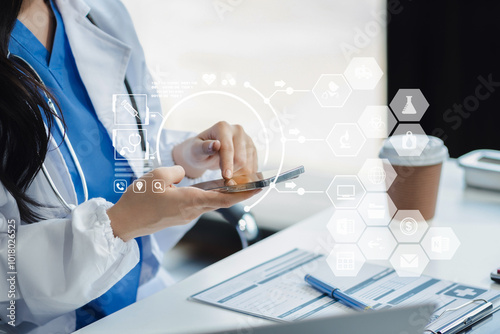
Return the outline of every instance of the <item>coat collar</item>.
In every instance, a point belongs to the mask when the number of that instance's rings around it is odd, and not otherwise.
[[[116,38],[105,32],[91,22],[87,17],[91,10],[90,6],[82,0],[55,0],[64,21],[65,28],[78,70],[94,107],[98,118],[103,124],[111,138],[113,138],[114,119],[112,111],[113,107],[113,94],[125,93],[124,80],[131,54],[131,48]]]

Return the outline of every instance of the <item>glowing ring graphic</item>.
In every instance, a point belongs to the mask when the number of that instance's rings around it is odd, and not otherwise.
[[[249,88],[262,98],[265,104],[268,105],[271,110],[277,119],[281,135],[282,153],[278,169],[277,174],[280,174],[282,170],[284,160],[286,139],[284,135],[283,128],[279,117],[276,111],[268,99],[260,92],[252,86],[249,82],[245,82],[243,87]],[[263,195],[256,202],[249,206],[245,206],[244,210],[247,212],[252,208],[262,201],[273,188],[275,188],[276,182],[276,178],[270,185]]]
[[[240,102],[252,111],[257,118],[261,126],[265,131],[265,151],[264,164],[267,163],[269,155],[269,139],[266,128],[262,119],[258,113],[247,101],[236,95],[222,91],[213,91],[204,91],[192,94],[182,99],[172,106],[166,114],[163,119],[158,130],[156,149],[156,153],[158,164],[161,165],[161,159],[159,147],[160,143],[161,134],[168,117],[183,103],[196,97],[204,95],[221,95],[230,97]],[[281,173],[284,158],[285,148],[285,139],[281,122],[276,112],[270,103],[266,103],[276,117],[282,137],[281,136],[282,150],[282,154],[280,164],[278,170],[278,174]],[[264,194],[256,202],[249,206],[245,206],[244,210],[247,212],[261,201],[269,192],[275,186],[276,180],[274,180],[271,185]],[[248,83],[246,82],[244,86],[250,88],[265,100],[265,97]]]

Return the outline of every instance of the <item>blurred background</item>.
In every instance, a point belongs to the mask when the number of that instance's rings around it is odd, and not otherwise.
[[[497,18],[500,11],[500,2],[492,0],[462,1],[403,1],[408,10],[401,11],[400,15],[394,15],[387,28],[388,97],[394,96],[399,88],[420,88],[431,105],[420,122],[427,134],[441,137],[449,149],[451,157],[456,158],[474,149],[500,149],[499,123],[500,85],[500,23]],[[487,88],[482,82],[492,80],[496,86]]]
[[[487,99],[475,99],[476,87],[484,80],[500,81],[499,68],[498,16],[500,5],[494,1],[445,1],[377,0],[318,0],[312,1],[286,0],[215,0],[207,1],[123,0],[131,15],[139,35],[154,82],[161,100],[167,128],[200,132],[220,120],[242,124],[258,147],[261,170],[278,168],[283,156],[284,169],[304,165],[307,173],[294,181],[304,194],[278,192],[287,190],[281,185],[252,209],[264,236],[270,235],[332,205],[325,192],[336,174],[356,174],[366,158],[377,157],[383,139],[368,138],[356,158],[335,157],[326,139],[336,123],[357,123],[366,106],[387,106],[400,88],[419,88],[431,105],[420,122],[427,134],[442,137],[454,158],[476,148],[500,148],[498,135],[484,136],[488,132],[496,135],[497,123],[491,121],[499,97],[494,90],[500,88],[493,85]],[[234,229],[224,224],[217,214],[208,214],[201,221],[165,259],[165,266],[179,279],[239,249],[240,245]],[[373,90],[354,89],[344,105],[338,108],[322,107],[312,91],[322,74],[343,74],[353,57],[373,57],[384,74]],[[387,109],[379,108],[380,116],[385,120],[392,116]],[[459,113],[454,105],[466,105]],[[288,139],[283,147],[280,139],[283,135]]]

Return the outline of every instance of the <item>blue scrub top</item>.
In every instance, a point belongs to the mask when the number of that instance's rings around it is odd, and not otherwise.
[[[113,184],[114,176],[114,149],[112,145],[112,141],[103,125],[98,119],[85,87],[80,77],[64,28],[63,22],[59,13],[55,9],[57,24],[51,54],[20,20],[15,24],[9,47],[10,52],[24,58],[38,72],[45,84],[57,99],[60,105],[64,120],[67,126],[67,135],[72,144],[86,178],[90,198],[102,197],[115,204],[122,195],[114,192]],[[70,172],[77,194],[79,203],[83,202],[84,198],[82,184],[74,163],[66,145],[61,145],[60,148]],[[52,134],[58,143],[62,142],[62,134],[55,125]]]
[[[11,35],[9,47],[10,52],[23,58],[35,69],[59,103],[62,114],[67,127],[67,135],[71,142],[86,179],[89,194],[89,198],[101,197],[113,203],[117,202],[121,195],[114,192],[113,184],[114,176],[114,149],[109,135],[97,116],[85,87],[79,74],[65,30],[62,18],[56,6],[51,2],[57,24],[53,43],[52,52],[48,51],[26,26],[18,20]],[[137,238],[141,253],[141,261],[120,281],[102,296],[77,310],[77,329],[82,327],[118,310],[136,301],[142,258],[142,246],[141,239]],[[79,203],[84,201],[83,187],[74,162],[58,128],[54,125],[51,133],[58,143],[61,143],[59,147],[70,173],[76,190]]]

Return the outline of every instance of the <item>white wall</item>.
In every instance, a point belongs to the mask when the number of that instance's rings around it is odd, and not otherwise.
[[[349,61],[340,50],[341,43],[354,45],[358,29],[364,30],[379,24],[380,32],[370,39],[357,55],[375,57],[385,72],[385,28],[374,18],[384,7],[385,2],[380,0],[321,0],[311,1],[289,0],[225,0],[211,1],[189,0],[178,1],[156,0],[123,0],[132,16],[143,45],[149,66],[155,77],[168,86],[181,81],[196,82],[191,89],[185,89],[181,97],[207,90],[220,90],[234,94],[249,102],[260,115],[272,138],[268,167],[275,166],[281,156],[281,145],[271,119],[274,115],[257,94],[242,86],[246,80],[267,97],[275,91],[274,82],[281,80],[296,90],[311,90],[322,73],[343,73]],[[290,122],[285,129],[298,128],[306,138],[325,139],[335,122],[356,122],[365,105],[385,105],[385,76],[374,91],[354,91],[343,109],[321,108],[310,92],[288,94],[279,92],[271,98],[271,103],[279,113],[292,114],[293,120],[285,118],[284,123]],[[197,131],[205,129],[218,120],[243,124],[258,144],[261,163],[264,158],[263,131],[254,114],[239,101],[220,95],[203,95],[183,104],[167,119],[167,127]],[[325,142],[288,143],[285,157],[286,165],[305,164],[309,171],[321,173],[345,172],[359,164],[356,159],[335,159]],[[225,87],[220,83],[223,72],[233,73],[237,83],[235,87]],[[371,140],[361,153],[363,157],[376,155],[379,141]],[[162,99],[165,114],[181,98],[169,96]],[[209,86],[202,79],[203,74],[217,74],[217,80]]]

